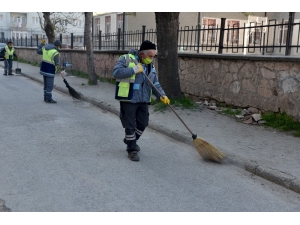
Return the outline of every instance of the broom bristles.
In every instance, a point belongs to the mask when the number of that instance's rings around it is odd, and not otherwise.
[[[220,162],[225,156],[225,154],[220,151],[216,148],[204,140],[199,138],[195,138],[193,141],[196,148],[198,152],[201,156],[204,159],[208,159],[216,162]]]
[[[81,99],[81,95],[73,88],[71,87],[65,78],[63,78],[63,80],[65,84],[68,89],[71,96],[76,99]]]
[[[81,95],[73,88],[70,86],[69,85],[69,89],[68,87],[70,95],[74,98],[79,99],[81,99]]]

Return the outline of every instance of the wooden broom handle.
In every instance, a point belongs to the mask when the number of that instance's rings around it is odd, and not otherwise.
[[[192,135],[194,135],[193,133],[184,122],[176,112],[170,104],[167,104],[179,119],[184,125]],[[160,92],[155,86],[151,80],[149,78],[144,72],[142,72],[143,74],[147,79],[152,86],[153,87],[154,87],[157,92],[158,92],[161,97],[164,97]]]

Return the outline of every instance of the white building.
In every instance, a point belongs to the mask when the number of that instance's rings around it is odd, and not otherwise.
[[[17,39],[18,38],[30,38],[31,36],[35,37],[37,34],[39,38],[46,38],[45,32],[41,29],[40,22],[40,16],[43,20],[42,13],[34,12],[0,12],[0,38],[10,39],[13,38]],[[55,13],[50,17],[56,19],[56,21],[59,21],[58,26],[62,28],[60,33],[56,34],[70,35],[72,33],[75,35],[84,35],[84,13]]]

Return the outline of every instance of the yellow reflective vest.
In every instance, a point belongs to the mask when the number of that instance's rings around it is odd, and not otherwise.
[[[133,96],[133,86],[135,82],[135,75],[134,73],[131,77],[123,79],[116,79],[116,94],[115,98],[118,100],[125,101],[131,101]],[[119,57],[125,57],[127,66],[128,68],[132,68],[138,63],[133,54],[126,54]]]
[[[7,46],[5,46],[5,56],[4,54],[5,59],[8,59],[13,60],[14,58],[14,54],[15,50],[13,46],[11,49]]]

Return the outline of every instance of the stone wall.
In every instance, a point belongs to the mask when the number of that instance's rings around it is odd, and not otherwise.
[[[179,53],[179,72],[182,92],[196,99],[208,98],[234,106],[243,107],[254,107],[264,111],[285,112],[300,121],[300,66],[298,57],[255,56],[235,55],[205,55],[199,54]],[[126,53],[125,51],[94,51],[96,74],[100,77],[113,79],[112,70],[120,55]],[[86,53],[82,50],[64,50],[60,53],[67,55],[68,60],[72,57],[73,69],[87,73]],[[40,62],[42,56],[36,55],[36,48],[18,48],[17,51],[20,57],[29,61]]]

